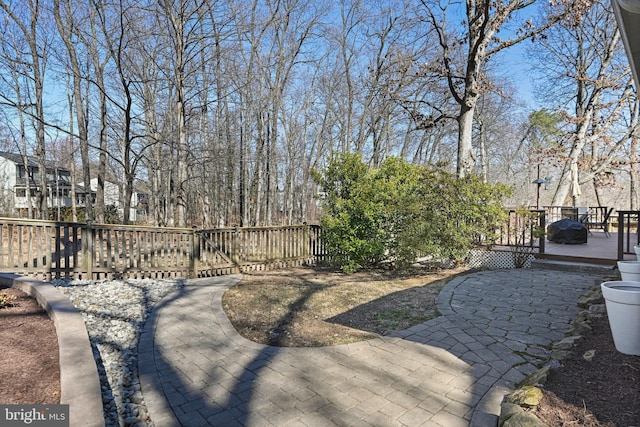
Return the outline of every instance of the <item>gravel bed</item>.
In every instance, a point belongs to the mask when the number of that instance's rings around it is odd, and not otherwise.
[[[184,279],[171,280],[131,279],[132,280],[72,281],[52,281],[51,283],[71,299],[74,306],[81,312],[86,325],[100,377],[106,426],[153,426],[146,408],[138,378],[137,363],[137,347],[140,334],[145,321],[155,305],[165,296],[184,286]]]

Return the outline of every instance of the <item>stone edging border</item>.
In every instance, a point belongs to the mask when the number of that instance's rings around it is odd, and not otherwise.
[[[546,383],[548,372],[557,365],[572,352],[576,341],[581,339],[581,334],[588,330],[588,326],[593,317],[606,315],[606,311],[602,302],[602,295],[599,286],[580,298],[577,304],[580,309],[569,330],[565,332],[565,338],[553,344],[551,359],[542,368],[530,375],[518,385],[518,388],[507,391],[504,395],[498,425],[500,427],[507,427],[524,425],[537,426],[546,426],[534,414],[526,412],[524,408],[537,405],[543,393],[538,387]],[[515,401],[520,403],[508,402],[511,395]]]
[[[70,426],[105,427],[100,381],[89,338],[83,318],[67,297],[50,284],[39,280],[6,273],[0,273],[0,286],[17,288],[27,293],[38,301],[54,322],[58,339],[61,389],[60,403],[69,405]]]

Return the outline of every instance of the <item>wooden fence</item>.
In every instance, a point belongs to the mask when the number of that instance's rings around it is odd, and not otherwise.
[[[58,278],[71,279],[205,277],[243,271],[284,267],[317,262],[324,254],[318,226],[308,225],[273,227],[227,228],[207,230],[71,223],[4,218],[0,218],[0,271],[7,272],[49,280]]]

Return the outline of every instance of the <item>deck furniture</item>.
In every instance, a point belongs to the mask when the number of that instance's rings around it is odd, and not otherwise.
[[[561,207],[561,219],[569,219],[575,221],[579,220],[578,219],[578,209],[575,207]]]
[[[565,218],[580,222],[585,218],[585,216],[589,214],[589,208],[585,206],[580,207],[560,207],[560,213],[561,219]]]
[[[604,232],[606,237],[610,237],[609,228],[609,221],[610,217],[613,212],[614,208],[613,207],[609,208],[604,206],[598,207],[591,207],[588,214],[582,218],[580,218],[580,222],[586,227],[590,234],[592,229],[602,229]]]

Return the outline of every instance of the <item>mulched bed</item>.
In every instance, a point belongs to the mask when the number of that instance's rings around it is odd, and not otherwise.
[[[569,358],[561,361],[562,367],[551,371],[543,390],[545,395],[535,414],[549,426],[562,426],[617,427],[640,426],[640,356],[631,356],[620,353],[615,348],[606,315],[592,320],[591,324],[592,330],[584,334],[582,339],[578,341]],[[595,351],[592,360],[586,360],[583,356]]]
[[[0,404],[58,404],[60,399],[60,377],[58,344],[55,327],[45,310],[41,308],[37,302],[27,294],[17,289],[0,289],[0,294],[16,296],[12,306],[0,308],[0,349],[1,353],[0,374]]]

